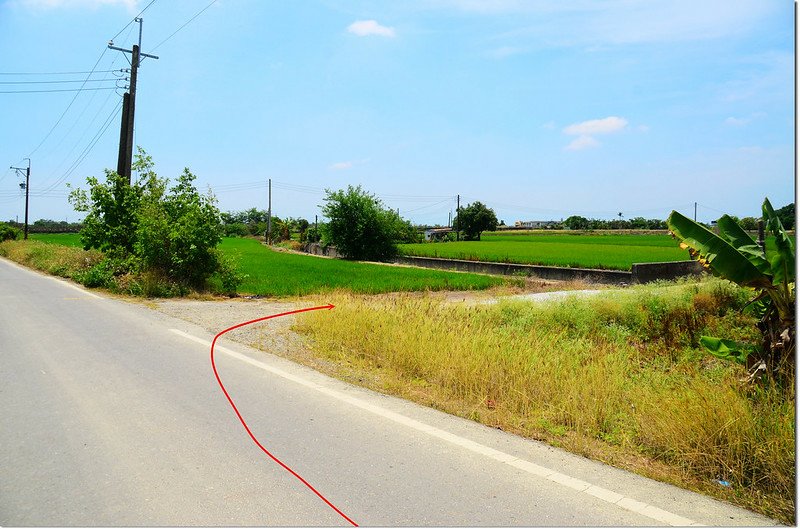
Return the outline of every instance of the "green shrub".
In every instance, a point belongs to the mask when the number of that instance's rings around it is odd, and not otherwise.
[[[322,227],[322,244],[335,246],[340,255],[348,259],[388,261],[398,253],[395,244],[401,233],[407,232],[407,222],[403,221],[396,212],[384,207],[381,201],[371,194],[358,187],[348,186],[347,190],[327,191],[323,213],[330,221]]]
[[[17,229],[5,223],[0,222],[0,242],[8,240],[16,240],[20,238],[21,232]]]
[[[236,278],[221,261],[216,247],[221,240],[223,230],[221,216],[212,193],[200,194],[193,184],[195,176],[186,168],[174,186],[169,188],[169,180],[157,177],[151,159],[140,149],[133,168],[140,174],[138,180],[129,185],[127,180],[107,169],[105,184],[93,177],[88,178],[89,190],[75,189],[70,196],[70,201],[76,210],[87,213],[81,233],[81,240],[85,249],[95,248],[104,252],[109,261],[85,273],[84,278],[92,284],[112,287],[109,274],[115,278],[114,283],[124,276],[133,275],[136,279],[127,278],[119,288],[126,292],[129,287],[146,295],[181,295],[191,289],[204,289],[213,274],[221,273],[229,284]]]

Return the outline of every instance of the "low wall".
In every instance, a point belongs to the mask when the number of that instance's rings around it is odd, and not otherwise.
[[[429,268],[445,269],[487,274],[502,275],[518,275],[533,276],[544,279],[561,280],[582,280],[593,283],[620,284],[624,283],[629,284],[633,282],[633,274],[629,271],[606,270],[554,267],[548,266],[485,262],[425,257],[413,257],[409,256],[396,259],[396,263]]]
[[[632,264],[632,272],[634,283],[646,283],[658,280],[670,280],[685,276],[696,276],[701,275],[704,271],[702,265],[697,261],[690,261],[652,263]]]
[[[341,258],[340,254],[337,252],[336,247],[332,246],[323,247],[320,243],[305,243],[302,247],[302,251],[310,254],[329,257],[336,258]]]
[[[554,280],[582,280],[592,283],[615,284],[625,284],[646,283],[658,280],[669,280],[690,275],[699,275],[704,272],[701,264],[693,261],[633,264],[631,271],[572,268],[504,263],[480,262],[476,261],[407,256],[396,259],[397,263],[430,268],[455,270],[469,272],[499,275],[522,275]]]
[[[420,267],[497,275],[516,275],[531,276],[544,279],[568,281],[573,280],[580,280],[592,283],[611,284],[623,284],[646,283],[658,280],[669,280],[688,275],[699,275],[703,273],[702,265],[696,261],[650,263],[634,264],[631,271],[573,268],[507,263],[501,263],[413,256],[402,256],[395,259],[395,263]],[[316,255],[337,258],[341,257],[333,246],[323,247],[318,243],[308,243],[303,246],[304,252]]]

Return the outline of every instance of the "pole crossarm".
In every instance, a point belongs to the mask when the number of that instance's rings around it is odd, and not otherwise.
[[[115,46],[114,46],[110,43],[109,42],[108,48],[126,53],[132,54],[134,50],[129,50]],[[156,59],[159,59],[159,57],[154,55],[140,52],[140,54],[139,52],[140,57],[144,57]]]

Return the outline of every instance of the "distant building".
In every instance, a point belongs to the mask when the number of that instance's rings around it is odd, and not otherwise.
[[[454,231],[452,228],[425,228],[424,233],[425,241],[440,241],[446,238],[448,234]]]
[[[515,228],[520,229],[548,229],[557,227],[560,223],[557,221],[547,220],[549,221],[541,221],[535,220],[533,221],[515,221]]]

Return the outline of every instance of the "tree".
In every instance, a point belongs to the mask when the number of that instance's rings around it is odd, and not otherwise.
[[[754,231],[758,229],[758,219],[751,217],[744,217],[739,220],[739,224],[742,229],[746,231]]]
[[[106,170],[106,183],[92,177],[88,178],[89,190],[75,189],[70,193],[70,202],[76,210],[87,213],[81,233],[81,240],[85,249],[96,248],[104,252],[107,260],[101,267],[105,271],[113,269],[115,274],[146,274],[156,283],[162,281],[179,287],[204,288],[211,275],[220,274],[225,290],[235,290],[235,272],[215,249],[222,237],[222,220],[212,193],[200,194],[193,184],[195,176],[186,168],[171,189],[167,179],[158,178],[151,159],[141,148],[132,167],[140,177],[130,185],[114,171]]]
[[[384,207],[381,201],[358,186],[348,186],[347,190],[330,191],[326,190],[325,204],[322,209],[323,214],[329,221],[321,227],[323,244],[332,244],[344,258],[349,259],[387,261],[398,253],[394,243],[398,230],[398,222],[401,220],[397,213]]]
[[[785,231],[769,200],[765,199],[762,207],[763,217],[766,221],[767,228],[775,238],[775,252],[768,255],[739,225],[734,216],[723,215],[718,221],[719,236],[675,211],[670,214],[667,223],[672,234],[681,240],[680,247],[690,249],[691,255],[718,276],[754,290],[756,295],[748,305],[760,318],[758,326],[762,334],[762,344],[754,346],[729,340],[703,336],[700,342],[715,356],[731,359],[750,366],[752,379],[761,373],[794,375],[796,342],[795,337],[795,253],[794,244]]]
[[[480,240],[481,231],[495,231],[498,225],[498,221],[494,211],[478,201],[459,209],[453,222],[454,226],[457,226],[459,231],[464,233],[465,240]]]
[[[787,230],[793,230],[795,227],[795,203],[791,203],[783,207],[782,207],[775,211],[776,214],[780,220],[783,227]]]
[[[590,221],[584,217],[576,215],[572,215],[562,222],[568,229],[573,230],[584,230],[589,229]]]

